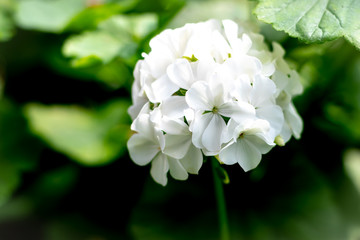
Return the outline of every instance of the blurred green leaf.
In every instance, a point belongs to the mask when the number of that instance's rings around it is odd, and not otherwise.
[[[73,66],[75,67],[90,66],[94,64],[94,62],[98,63],[99,62],[107,63],[115,57],[120,51],[123,47],[121,41],[120,41],[106,32],[98,31],[92,32],[86,32],[80,35],[74,36],[68,39],[65,44],[63,50],[64,55],[71,57],[77,57],[73,61]]]
[[[351,180],[358,191],[360,194],[360,149],[348,149],[344,154],[344,160],[343,158],[344,163],[344,167],[347,174],[350,179]]]
[[[103,30],[110,33],[116,37],[123,38],[128,38],[129,40],[138,41],[145,37],[152,31],[156,29],[158,20],[156,14],[148,13],[142,13],[144,14],[121,15],[115,16],[108,20],[103,22],[99,25],[99,29]]]
[[[13,35],[15,30],[14,28],[15,28],[12,21],[9,16],[0,9],[0,41],[6,41],[10,39]],[[0,6],[1,8],[1,4]]]
[[[122,87],[127,84],[131,84],[132,83],[128,80],[132,78],[132,73],[128,66],[126,66],[124,62],[119,59],[116,59],[106,64],[101,64],[102,62],[99,58],[95,56],[91,56],[80,59],[75,62],[84,67],[74,67],[68,60],[64,58],[62,54],[57,51],[49,51],[47,57],[47,62],[55,71],[67,76],[78,79],[86,81],[98,81],[104,83],[109,87],[115,89]],[[81,62],[85,60],[85,63]],[[86,67],[84,66],[89,65]]]
[[[182,8],[178,14],[176,14],[169,24],[171,28],[181,27],[187,23],[191,22],[195,22],[206,21],[211,18],[222,19],[233,19],[238,21],[249,26],[257,28],[258,26],[248,20],[254,18],[251,13],[251,3],[247,0],[229,0],[225,1],[219,0],[213,0],[211,1],[188,1],[186,5]]]
[[[267,23],[273,24],[273,27],[278,30],[287,32],[290,36],[298,38],[306,42],[322,42],[332,40],[340,37],[344,37],[358,48],[360,48],[360,22],[358,17],[360,12],[360,1],[344,0],[340,1],[336,0],[266,0],[260,0],[255,10],[255,13],[259,19]]]
[[[360,79],[360,56],[356,54],[352,61],[346,62],[346,66],[341,71],[341,81],[337,81],[330,87],[337,90],[329,92],[328,96],[329,100],[325,103],[324,110],[325,117],[328,124],[324,122],[319,124],[319,128],[324,128],[340,142],[348,144],[358,144],[360,141],[360,84],[359,77]]]
[[[19,171],[15,167],[10,164],[12,163],[4,163],[0,161],[0,206],[6,202],[13,192],[18,186],[20,183],[20,175]]]
[[[153,14],[142,14],[140,15],[123,15],[115,16],[99,24],[98,29],[94,31],[81,33],[83,34],[73,36],[67,39],[63,47],[63,53],[66,57],[70,57],[74,58],[72,62],[74,67],[84,67],[91,66],[101,60],[104,64],[108,63],[116,57],[127,58],[134,56],[138,46],[139,41],[156,28],[157,24],[157,17]]]
[[[12,17],[11,17],[14,11],[15,7],[15,2],[12,0],[0,0],[0,42],[9,40],[13,35],[15,31],[15,28],[14,23]]]
[[[126,143],[130,133],[129,122],[129,118],[127,114],[128,102],[124,101],[113,101],[98,109],[94,110],[87,109],[77,106],[48,106],[37,104],[28,104],[25,108],[25,113],[29,121],[32,131],[40,137],[54,149],[67,155],[76,161],[85,165],[99,165],[109,163],[122,155],[126,148]]]
[[[1,138],[0,145],[0,205],[2,205],[11,195],[21,182],[21,176],[22,172],[32,170],[36,165],[40,149],[40,145],[38,143],[29,133],[26,126],[26,122],[22,115],[20,110],[7,100],[3,99],[0,102],[0,134]]]
[[[36,205],[41,207],[45,211],[50,208],[57,204],[74,186],[76,182],[78,175],[78,169],[73,165],[66,165],[43,173],[39,176],[31,187],[29,194],[33,200]]]
[[[66,30],[78,31],[89,30],[95,29],[100,22],[116,14],[122,13],[129,10],[134,7],[138,0],[123,0],[119,2],[95,5],[87,8],[82,11],[73,18],[71,20],[66,27]]]
[[[19,27],[26,29],[38,30],[56,33],[62,32],[68,23],[79,11],[83,10],[86,6],[86,1],[82,0],[50,0],[52,1],[44,0],[27,0],[25,1],[19,1],[15,15],[15,19]]]

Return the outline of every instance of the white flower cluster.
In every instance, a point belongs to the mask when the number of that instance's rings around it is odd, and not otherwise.
[[[165,30],[150,41],[151,52],[143,55],[144,59],[138,61],[134,73],[135,79],[132,90],[133,105],[128,109],[133,121],[131,128],[135,132],[128,142],[129,155],[137,165],[145,165],[151,162],[151,174],[155,181],[163,185],[167,184],[167,172],[174,178],[182,181],[188,178],[188,173],[197,174],[203,162],[203,156],[218,156],[221,162],[228,165],[238,163],[247,172],[259,164],[261,157],[277,144],[282,146],[293,136],[299,139],[302,128],[302,121],[292,102],[292,97],[302,92],[298,74],[290,68],[283,58],[285,52],[279,44],[273,42],[273,52],[269,51],[262,35],[247,31],[230,20],[211,20],[194,24],[187,24],[183,27],[172,30]]]

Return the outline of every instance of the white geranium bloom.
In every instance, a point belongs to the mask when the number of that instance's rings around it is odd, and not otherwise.
[[[193,133],[193,142],[196,147],[204,149],[211,155],[211,153],[215,154],[221,149],[222,139],[222,133],[225,131],[226,123],[222,117],[235,118],[240,122],[255,116],[255,109],[248,103],[231,99],[225,91],[224,86],[221,81],[218,81],[214,78],[208,82],[203,81],[195,82],[187,92],[185,98],[188,105],[194,110],[195,114],[191,129]]]
[[[274,95],[276,91],[276,87],[274,83],[268,78],[264,76],[260,75],[256,75],[252,84],[248,79],[244,79],[238,83],[236,90],[233,94],[237,98],[247,102],[254,106],[256,112],[256,116],[260,119],[263,119],[269,122],[270,126],[268,133],[269,137],[274,140],[276,136],[280,133],[283,127],[284,121],[284,116],[282,108],[276,104]]]
[[[188,173],[197,174],[203,162],[203,158],[201,150],[195,147],[192,143],[192,134],[189,130],[188,126],[182,121],[178,120],[170,119],[164,116],[160,124],[162,130],[166,132],[165,137],[165,146],[163,152],[167,155],[179,160]]]
[[[210,37],[214,27],[217,28],[218,21],[209,21],[196,24],[188,24],[181,28],[172,30],[168,29],[153,38],[150,42],[151,52],[148,54],[143,54],[145,64],[149,71],[143,72],[146,76],[146,86],[145,91],[148,96],[150,101],[155,102],[160,102],[175,93],[180,87],[170,80],[167,69],[179,59],[186,58],[193,59],[205,56],[210,56],[206,46]]]
[[[150,172],[155,181],[163,185],[167,184],[167,171],[175,179],[186,180],[189,173],[197,174],[202,165],[203,155],[210,156],[219,154],[220,160],[225,164],[239,163],[244,170],[248,171],[256,167],[264,154],[277,144],[282,146],[293,136],[299,138],[303,128],[303,123],[293,104],[293,97],[302,92],[299,76],[284,60],[284,51],[279,44],[273,43],[273,51],[270,51],[262,35],[252,31],[246,26],[239,26],[231,20],[211,20],[194,24],[187,24],[181,28],[165,30],[150,41],[151,52],[142,55],[144,59],[138,61],[134,71],[134,81],[132,89],[132,98],[133,104],[128,111],[134,121],[131,127],[136,133],[129,139],[128,144],[130,155],[134,162],[140,165],[152,164]]]
[[[243,171],[248,171],[256,167],[259,163],[261,159],[262,154],[267,153],[275,144],[268,141],[265,136],[270,127],[269,123],[265,120],[257,119],[258,120],[249,121],[239,124],[234,121],[230,120],[228,125],[227,134],[231,139],[231,140],[221,151],[219,155],[220,160],[224,163],[231,165],[237,163],[245,170]]]
[[[165,138],[163,133],[159,128],[154,127],[154,123],[150,119],[150,114],[140,114],[138,117],[133,123],[131,129],[137,132],[128,140],[127,145],[131,159],[137,164],[141,166],[146,165],[151,162],[152,164],[150,172],[155,181],[164,186],[167,184],[167,173],[169,170],[172,177],[179,180],[186,180],[188,176],[187,172],[179,161],[179,160],[167,155],[162,152],[165,146]]]

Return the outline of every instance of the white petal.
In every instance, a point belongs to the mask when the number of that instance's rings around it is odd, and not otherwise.
[[[234,119],[230,119],[228,123],[227,124],[226,128],[222,135],[221,140],[222,143],[228,143],[231,139],[235,138],[236,141],[238,136],[239,136],[239,132],[236,131],[240,130],[240,131],[244,129],[238,129],[239,124]]]
[[[265,76],[269,77],[274,74],[275,70],[276,70],[275,66],[273,62],[269,62],[264,64],[263,63],[262,70],[262,74]]]
[[[245,172],[246,172],[255,168],[260,162],[262,156],[259,150],[253,145],[248,141],[244,139],[245,140],[239,140],[237,143],[237,157],[239,165],[243,168]]]
[[[275,58],[281,58],[285,55],[285,51],[281,46],[280,44],[276,42],[272,42],[273,53]]]
[[[286,88],[286,92],[287,91],[293,96],[301,94],[303,91],[303,87],[300,81],[300,77],[298,73],[296,71],[292,70],[289,74],[290,76],[288,80],[289,83],[288,84]]]
[[[265,154],[269,152],[275,145],[273,142],[270,144],[267,142],[261,134],[256,134],[258,135],[249,135],[244,137],[244,139],[248,142],[249,146],[250,144],[254,146],[260,153]]]
[[[148,102],[148,99],[145,97],[139,97],[136,101],[132,101],[135,103],[129,107],[128,112],[132,120],[134,120],[139,114],[144,105]]]
[[[194,174],[198,174],[198,172],[202,165],[203,161],[203,156],[201,150],[197,148],[193,145],[191,144],[185,156],[181,159],[180,160],[181,163],[186,170],[188,172]]]
[[[176,61],[167,68],[167,73],[171,81],[181,88],[185,89],[189,89],[194,81],[194,78],[192,70],[189,61],[186,59],[177,59]]]
[[[160,150],[158,144],[157,146],[154,142],[150,141],[139,134],[135,134],[130,137],[130,138],[127,143],[127,145],[131,159],[137,164],[142,166],[148,164],[155,156]]]
[[[209,100],[207,92],[209,91],[209,89],[206,82],[201,81],[194,83],[190,89],[187,92],[185,96],[186,101],[188,105],[196,111],[199,110],[212,110],[213,105],[212,107],[209,103]]]
[[[169,97],[179,89],[179,87],[171,81],[169,79],[167,75],[163,75],[163,76],[154,81],[151,85],[151,87],[155,96],[156,101],[154,102],[160,102],[165,99]]]
[[[150,115],[148,114],[144,114],[140,113],[140,115],[135,119],[131,125],[131,129],[139,133],[145,138],[146,138],[155,143],[157,142],[154,128],[154,124],[150,121]]]
[[[142,66],[142,62],[143,64],[144,60],[138,60],[136,64],[134,69],[133,76],[135,80],[134,83],[139,84],[138,82],[140,78],[140,70]]]
[[[261,105],[270,101],[274,101],[276,89],[276,87],[274,83],[271,79],[264,77],[260,75],[257,75],[253,83],[253,88],[251,96],[251,104],[257,107],[261,106]]]
[[[188,174],[186,170],[184,168],[179,161],[179,160],[173,158],[169,158],[168,160],[170,171],[171,176],[175,179],[180,180],[185,180],[188,178]]]
[[[243,56],[237,58],[233,57],[229,59],[227,59],[225,63],[232,71],[238,75],[244,74],[249,76],[253,76],[261,72],[262,66],[262,64],[258,58],[250,56]]]
[[[165,31],[160,34],[156,36],[151,40],[149,44],[152,50],[149,55],[145,55],[144,57],[151,72],[154,77],[157,78],[161,77],[162,75],[166,73],[166,69],[172,61],[173,62],[176,57],[176,54],[170,43],[169,39],[170,31],[165,30]]]
[[[245,128],[243,131],[246,136],[251,135],[255,135],[260,134],[264,135],[265,134],[269,131],[270,127],[270,125],[268,121],[261,119],[254,119],[256,120],[246,122],[243,126]]]
[[[284,115],[282,109],[278,105],[272,104],[267,104],[269,105],[264,105],[258,108],[256,111],[258,117],[267,121],[270,123],[270,131],[273,139],[281,132],[284,122]]]
[[[232,165],[238,162],[238,158],[237,153],[238,149],[237,144],[236,142],[230,142],[225,148],[220,151],[219,157],[221,161],[222,162],[227,165]]]
[[[236,47],[234,46],[235,42],[238,38],[238,26],[234,21],[226,19],[222,21],[224,27],[224,31],[226,36],[230,43],[232,48]]]
[[[151,102],[157,102],[155,95],[151,86],[151,85],[155,80],[151,74],[147,71],[143,69],[141,69],[140,72],[141,80],[140,78],[141,83],[141,87],[142,87],[141,91],[145,92],[144,93]]]
[[[276,69],[274,73],[271,78],[274,82],[276,84],[277,90],[277,94],[275,95],[279,95],[281,91],[283,91],[286,87],[288,83],[288,77],[282,72],[277,69]]]
[[[261,135],[247,135],[245,131],[245,136],[238,138],[238,141],[233,141],[223,148],[219,155],[221,161],[228,165],[238,162],[242,168],[246,171],[248,171],[256,167],[259,163],[261,159],[261,155],[267,153],[272,148],[274,144],[270,145],[263,139]]]
[[[198,148],[202,148],[204,147],[202,143],[202,135],[204,131],[209,124],[212,118],[212,113],[203,114],[201,111],[196,111],[194,119],[190,127],[190,130],[193,132],[192,137],[192,141],[194,145]]]
[[[251,94],[252,90],[251,81],[248,75],[241,75],[233,82],[234,86],[233,89],[229,89],[229,91],[238,101],[242,101],[249,102],[251,98]]]
[[[187,126],[184,121],[179,119],[172,119],[165,117],[163,117],[159,125],[162,130],[167,133],[165,134],[176,135],[189,135],[191,134],[188,128],[188,124]]]
[[[211,38],[212,41],[215,47],[211,53],[212,53],[212,57],[214,58],[217,63],[223,63],[228,57],[228,55],[231,51],[231,49],[228,43],[222,34],[218,31],[213,31]]]
[[[213,114],[213,115],[209,123],[204,131],[202,135],[202,139],[201,140],[204,147],[209,151],[213,152],[220,151],[221,145],[221,137],[226,127],[226,126],[225,122],[219,114]]]
[[[248,35],[244,33],[242,36],[241,41],[241,47],[242,48],[238,49],[239,53],[241,53],[245,54],[246,53],[251,49],[252,45],[253,44],[251,39]]]
[[[189,125],[191,126],[191,124],[194,118],[195,114],[194,110],[190,108],[189,108],[185,110],[184,113],[186,119]]]
[[[169,169],[169,165],[167,157],[163,154],[159,153],[154,159],[152,162],[152,164],[150,172],[151,175],[156,182],[164,186],[167,184],[167,176],[166,176]]]
[[[172,135],[166,134],[165,137],[165,146],[163,151],[165,154],[178,159],[183,158],[188,151],[189,147],[191,143],[191,135]]]
[[[185,115],[184,111],[189,108],[189,107],[186,102],[184,96],[172,96],[164,100],[160,106],[161,111],[163,115],[168,117],[171,118],[180,118],[184,116]]]
[[[201,58],[201,60],[196,62],[196,79],[199,81],[207,81],[209,78],[213,73],[217,67],[217,65],[214,60],[211,56],[206,56],[208,57]]]
[[[255,117],[255,109],[252,105],[242,101],[236,101],[232,102],[228,102],[221,105],[218,112],[223,116],[234,118],[236,121],[241,122],[251,118],[251,119]]]
[[[287,109],[284,111],[285,119],[293,133],[295,137],[295,138],[299,139],[303,128],[303,122],[300,116],[297,112],[293,104],[294,103],[290,103]]]
[[[289,141],[292,135],[292,131],[287,123],[285,121],[285,124],[284,124],[282,129],[280,135],[284,141],[285,143]]]
[[[224,82],[222,82],[218,75],[219,74],[214,74],[212,78],[208,83],[209,89],[209,91],[207,91],[208,99],[208,103],[212,106],[217,106],[217,107],[224,103],[224,98],[225,100],[226,96],[224,92]]]

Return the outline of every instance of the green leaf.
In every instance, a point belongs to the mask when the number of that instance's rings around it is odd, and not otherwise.
[[[125,36],[130,39],[133,39],[133,41],[139,41],[146,36],[151,32],[156,29],[158,20],[156,14],[148,13],[144,13],[142,14],[122,15],[118,15],[113,17],[108,20],[103,22],[99,25],[99,29],[104,30],[112,34],[117,37],[124,38]]]
[[[63,47],[63,54],[67,57],[73,57],[73,67],[86,67],[94,65],[94,59],[97,59],[103,63],[106,64],[113,60],[115,57],[130,58],[135,55],[139,42],[148,34],[156,28],[157,24],[157,17],[153,14],[143,14],[139,15],[123,15],[115,16],[99,24],[98,30],[82,33],[83,34],[73,36],[67,39]]]
[[[75,60],[70,63],[67,59],[64,58],[62,54],[57,51],[47,51],[47,62],[53,70],[69,77],[86,81],[97,81],[105,84],[109,87],[113,89],[117,89],[127,84],[131,84],[132,83],[128,80],[132,78],[132,73],[130,69],[126,66],[124,62],[119,59],[116,59],[106,64],[101,64],[102,62],[99,58],[94,55]]]
[[[19,1],[17,11],[15,15],[15,19],[18,25],[23,28],[27,29],[31,29],[50,32],[57,33],[62,32],[68,23],[79,11],[83,10],[86,6],[85,1],[63,0],[53,0],[49,1],[45,0],[27,0],[25,1]]]
[[[8,163],[6,164],[0,162],[0,205],[4,204],[12,194],[13,192],[18,186],[20,182],[20,176],[19,172],[15,167]]]
[[[9,40],[13,35],[15,31],[15,28],[12,17],[11,17],[13,13],[15,8],[15,4],[13,0],[0,0],[0,42]]]
[[[92,6],[85,9],[79,13],[73,18],[71,20],[66,27],[66,30],[79,31],[88,30],[92,30],[96,28],[100,22],[105,20],[114,15],[128,11],[134,7],[138,0],[124,0],[118,3],[112,3]]]
[[[74,160],[85,165],[99,165],[109,163],[122,155],[126,148],[126,144],[127,140],[130,135],[129,118],[127,114],[128,102],[122,101],[115,101],[107,104],[99,109],[92,110],[83,108],[79,106],[48,106],[37,104],[28,104],[25,108],[25,113],[29,121],[32,131],[41,138],[51,147],[56,150],[65,154]]]
[[[290,36],[298,38],[308,43],[313,42],[322,42],[337,39],[335,38],[344,37],[359,49],[360,47],[360,23],[359,19],[360,9],[360,1],[346,0],[264,0],[260,0],[255,10],[258,19],[267,23],[273,24],[274,28],[278,30],[287,32]]]
[[[74,36],[68,39],[64,45],[63,50],[63,54],[68,57],[76,57],[73,61],[73,66],[78,67],[91,66],[96,58],[98,63],[99,62],[107,63],[111,60],[118,55],[123,45],[120,40],[105,32],[101,31],[96,31],[92,32],[86,32],[80,35]]]
[[[37,161],[36,161],[40,151],[40,144],[30,135],[26,126],[26,122],[21,113],[20,109],[16,108],[12,103],[4,99],[0,100],[0,134],[1,138],[0,143],[0,205],[6,202],[21,182],[21,176],[22,172],[31,170],[35,168]]]
[[[6,41],[10,39],[13,35],[14,34],[15,28],[12,21],[9,16],[0,9],[0,41]]]
[[[78,169],[75,165],[68,165],[62,166],[39,174],[36,180],[31,187],[29,192],[34,203],[35,204],[43,210],[47,211],[46,210],[56,205],[60,201],[61,201],[63,196],[67,194],[74,186],[76,182],[78,175]]]

